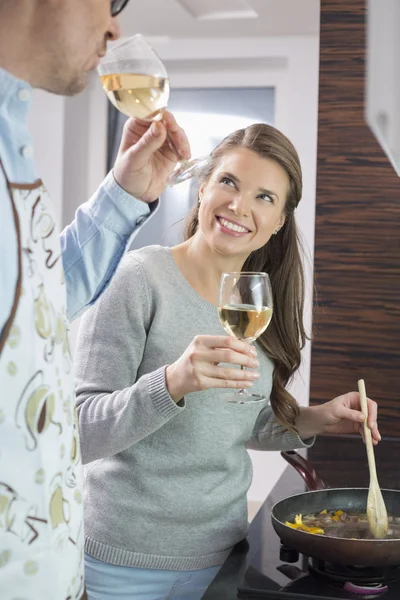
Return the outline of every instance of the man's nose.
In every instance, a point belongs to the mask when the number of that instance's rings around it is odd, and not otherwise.
[[[106,40],[110,41],[114,41],[120,38],[121,34],[121,30],[119,22],[118,17],[111,17],[109,25],[106,34]]]

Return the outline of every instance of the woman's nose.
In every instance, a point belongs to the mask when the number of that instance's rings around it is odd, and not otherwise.
[[[250,216],[250,203],[246,195],[242,194],[237,194],[232,200],[229,207],[236,215],[241,216]]]

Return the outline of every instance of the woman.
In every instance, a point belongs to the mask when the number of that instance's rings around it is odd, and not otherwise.
[[[278,450],[309,447],[318,433],[353,433],[360,430],[363,419],[357,392],[351,392],[320,406],[300,408],[285,387],[300,364],[300,352],[306,338],[302,322],[303,280],[294,215],[302,190],[301,168],[296,150],[284,135],[269,125],[257,124],[229,135],[212,153],[212,161],[200,184],[199,202],[189,219],[186,242],[171,249],[153,245],[128,254],[108,290],[81,324],[77,355],[77,399],[83,460],[87,467],[85,501],[86,571],[89,599],[199,599],[234,545],[247,535],[247,493],[252,477],[251,462],[245,449]],[[216,304],[221,273],[240,270],[269,272],[274,296],[274,314],[268,329],[256,345],[257,349],[225,335],[217,314]],[[251,386],[272,400],[250,405],[231,404],[224,399],[225,389]],[[380,437],[376,424],[376,403],[369,401],[370,425],[376,444]]]

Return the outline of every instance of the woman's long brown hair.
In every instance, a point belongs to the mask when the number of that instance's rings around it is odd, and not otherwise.
[[[290,393],[286,390],[286,386],[300,365],[301,359],[301,351],[307,338],[303,323],[304,289],[304,272],[300,254],[301,246],[295,222],[294,212],[302,196],[302,173],[298,155],[293,145],[282,133],[272,126],[264,124],[254,124],[246,128],[236,131],[224,139],[212,152],[211,161],[201,178],[203,182],[208,181],[223,155],[237,147],[243,147],[253,151],[263,158],[273,160],[283,167],[289,177],[290,185],[285,207],[285,223],[277,234],[272,236],[268,242],[249,256],[243,266],[242,271],[255,271],[268,273],[273,291],[274,311],[269,327],[260,337],[258,341],[274,364],[271,404],[277,418],[287,429],[296,430],[295,424],[299,413],[298,405]],[[189,214],[185,232],[185,240],[190,238],[197,232],[199,204]]]

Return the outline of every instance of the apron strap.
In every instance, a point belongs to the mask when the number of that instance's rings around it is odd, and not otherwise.
[[[22,273],[21,242],[20,226],[18,213],[14,202],[11,185],[7,177],[6,172],[0,157],[0,171],[3,172],[10,198],[18,245],[18,272],[13,302],[11,311],[0,333],[0,355],[8,338],[9,332],[13,323],[17,309],[21,292]]]

